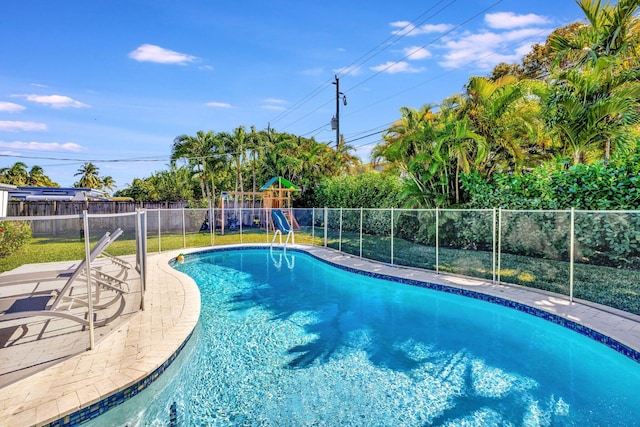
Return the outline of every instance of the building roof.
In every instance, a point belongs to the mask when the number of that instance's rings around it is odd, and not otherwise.
[[[89,199],[98,200],[105,200],[107,199],[102,191],[89,188],[65,187],[45,187],[23,186],[7,189],[10,199],[25,200],[63,200],[84,201]]]

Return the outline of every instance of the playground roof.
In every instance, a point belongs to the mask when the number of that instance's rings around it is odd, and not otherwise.
[[[265,185],[263,185],[260,189],[260,191],[265,191],[272,187],[277,181],[282,188],[286,188],[294,190],[298,190],[301,189],[286,179],[278,176],[271,178]]]

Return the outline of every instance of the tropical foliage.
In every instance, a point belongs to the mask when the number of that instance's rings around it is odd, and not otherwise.
[[[17,162],[10,167],[0,168],[0,183],[22,186],[35,186],[58,187],[60,186],[51,180],[44,172],[42,167],[36,165],[32,166],[27,172],[27,165],[22,162]]]
[[[462,206],[485,207],[580,207],[586,209],[640,208],[633,165],[640,150],[640,22],[637,14],[640,0],[619,0],[614,3],[601,0],[576,0],[586,19],[555,30],[543,44],[537,44],[516,64],[499,64],[486,76],[471,77],[460,94],[421,108],[401,107],[399,118],[382,134],[382,142],[371,151],[375,166],[383,173],[354,179],[344,177],[370,171],[353,154],[353,148],[341,137],[337,147],[295,134],[239,126],[229,131],[203,131],[176,136],[171,147],[170,168],[139,179],[113,195],[150,200],[186,200],[203,206],[224,191],[254,191],[274,176],[282,176],[301,187],[296,206],[325,205],[331,207],[363,206],[374,207],[381,203],[406,208],[425,208]],[[20,162],[0,170],[0,182],[39,185],[47,178],[37,165],[28,172],[26,164]],[[86,162],[77,172],[79,186],[112,190],[115,185],[111,177],[100,177],[96,166]],[[384,193],[393,180],[394,196],[388,198]],[[372,192],[382,192],[374,198]]]
[[[112,191],[115,186],[115,180],[110,176],[105,176],[103,177],[99,176],[99,168],[90,162],[85,162],[77,171],[73,176],[80,176],[79,180],[74,183],[74,187],[87,188],[95,189],[105,191]]]
[[[298,197],[297,206],[304,206],[312,203],[314,190],[323,178],[348,173],[359,165],[359,159],[351,154],[352,148],[342,140],[336,149],[315,140],[269,129],[258,132],[253,126],[248,130],[241,125],[230,132],[198,131],[195,136],[181,135],[174,139],[171,157],[171,169],[154,173],[151,177],[134,180],[128,188],[118,191],[115,195],[130,197],[139,200],[188,200],[194,205],[219,197],[221,191],[237,191],[254,192],[272,177],[280,175],[304,189]]]
[[[636,194],[639,185],[628,169],[637,159],[640,129],[640,20],[635,16],[640,0],[620,0],[614,5],[597,0],[579,0],[578,4],[587,18],[587,23],[575,23],[552,32],[544,45],[536,45],[520,64],[498,64],[489,77],[471,77],[463,94],[417,110],[406,107],[401,108],[401,118],[384,134],[384,142],[374,149],[377,161],[389,170],[399,172],[403,178],[404,205],[408,207],[443,207],[467,204],[478,207],[512,206],[529,207],[639,208],[640,204]]]

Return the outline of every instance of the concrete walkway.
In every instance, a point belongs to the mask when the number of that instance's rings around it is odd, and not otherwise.
[[[173,252],[150,255],[148,261],[148,290],[146,295],[147,309],[135,315],[126,323],[106,337],[93,351],[88,351],[0,389],[0,419],[5,426],[26,426],[46,424],[94,403],[143,379],[166,361],[187,338],[197,323],[200,311],[200,294],[193,280],[169,267],[168,262],[179,253]],[[470,290],[514,301],[549,312],[589,327],[640,352],[640,317],[606,307],[569,301],[556,295],[517,286],[497,285],[486,281],[385,265],[361,259],[321,247],[296,246],[318,257],[339,265],[407,279],[417,280]],[[181,252],[196,252],[198,248]]]
[[[169,359],[191,333],[197,322],[200,311],[200,292],[191,278],[169,267],[168,262],[179,253],[171,252],[149,255],[146,300],[146,309],[132,316],[130,320],[112,332],[97,345],[95,349],[75,356],[0,389],[0,419],[3,426],[30,426],[47,424],[99,401],[110,394],[122,390],[144,378]]]

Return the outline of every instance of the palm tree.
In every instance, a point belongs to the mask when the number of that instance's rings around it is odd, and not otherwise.
[[[26,169],[27,165],[22,162],[17,162],[10,167],[0,169],[0,181],[5,183],[19,186],[28,184],[28,174]]]
[[[587,64],[580,69],[573,69],[560,73],[553,88],[553,95],[548,99],[547,114],[552,131],[563,143],[567,154],[571,156],[573,163],[589,163],[601,159],[608,163],[612,151],[624,151],[633,148],[634,141],[631,130],[640,123],[640,68],[628,69],[616,67],[618,61],[614,58],[600,57],[593,65]]]
[[[383,144],[376,146],[372,152],[372,157],[377,160],[384,159],[388,162],[396,164],[400,167],[401,172],[407,172],[410,160],[416,155],[419,150],[418,146],[421,142],[418,135],[422,132],[426,122],[435,117],[432,111],[433,106],[429,105],[425,105],[419,110],[413,109],[409,107],[401,107],[401,117],[398,121],[394,122],[390,128],[383,134]]]
[[[98,189],[102,188],[102,181],[98,175],[98,169],[93,163],[89,162],[85,162],[78,170],[73,176],[80,176],[80,180],[73,185],[76,187]]]
[[[554,33],[549,39],[549,43],[552,50],[556,55],[556,63],[567,58],[573,61],[575,65],[595,64],[599,58],[622,55],[632,63],[638,64],[638,18],[633,16],[640,6],[640,0],[619,0],[613,6],[608,1],[603,4],[602,0],[578,0],[577,3],[587,18],[588,24],[581,27],[571,34]]]
[[[440,150],[446,150],[446,155],[448,159],[448,167],[451,167],[451,161],[455,166],[455,177],[453,181],[455,196],[455,203],[460,204],[460,172],[468,173],[485,159],[488,154],[488,149],[485,138],[472,130],[470,122],[467,117],[458,118],[456,114],[450,115],[446,115],[446,108],[441,115],[443,123],[439,138]]]
[[[537,121],[537,117],[527,113],[530,109],[531,104],[539,104],[543,95],[544,83],[539,81],[535,83],[530,80],[518,80],[515,76],[506,75],[494,81],[483,77],[472,77],[467,86],[466,97],[461,104],[461,113],[469,118],[472,130],[484,139],[488,149],[488,153],[480,168],[486,176],[490,176],[498,170],[520,172],[525,160],[525,152],[522,147],[538,143],[530,139],[538,134],[531,129],[542,126],[542,121]]]
[[[109,192],[113,192],[114,188],[116,187],[115,182],[115,181],[112,176],[105,176],[103,177],[102,178],[102,183],[101,188],[102,188],[109,191]]]
[[[207,169],[207,165],[217,160],[216,157],[222,156],[221,149],[221,140],[215,135],[213,131],[206,132],[202,131],[198,131],[195,136],[183,134],[175,138],[172,146],[171,165],[175,166],[177,160],[182,159],[186,159],[191,168],[196,170],[196,177],[200,183],[202,198],[205,199],[213,196],[213,189],[208,185],[212,181],[210,173]]]
[[[29,171],[27,184],[31,186],[45,186],[47,187],[54,186],[54,184],[48,176],[44,174],[44,169],[37,165],[33,165]]]
[[[220,136],[221,140],[224,145],[224,150],[227,156],[231,158],[236,177],[235,186],[235,191],[244,192],[244,187],[242,175],[242,169],[247,151],[257,137],[256,133],[248,134],[243,126],[239,126],[231,133],[221,133]]]
[[[341,135],[339,142],[335,150],[336,158],[338,165],[339,170],[344,173],[344,172],[348,172],[353,168],[355,168],[360,162],[360,158],[350,153],[354,150],[354,147],[350,145],[346,144],[345,140],[343,135]]]

